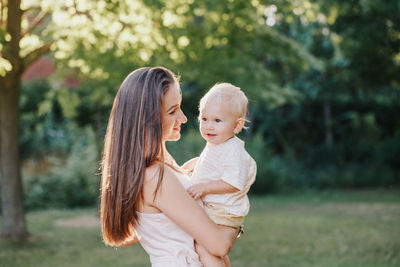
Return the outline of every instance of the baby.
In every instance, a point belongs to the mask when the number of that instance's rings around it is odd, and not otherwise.
[[[239,88],[228,83],[220,83],[212,87],[200,101],[199,111],[200,131],[207,144],[199,157],[188,162],[182,167],[189,171],[193,170],[192,179],[192,185],[186,190],[195,199],[202,199],[205,211],[214,222],[236,232],[242,225],[249,210],[249,202],[247,193],[256,176],[256,164],[254,160],[245,149],[243,141],[235,136],[244,128],[248,100],[244,93]],[[230,266],[228,257],[222,258],[212,255],[200,245],[196,243],[196,249],[204,266]]]

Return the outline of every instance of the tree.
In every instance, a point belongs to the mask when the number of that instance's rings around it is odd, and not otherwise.
[[[50,50],[50,43],[43,44],[22,56],[20,43],[23,37],[33,31],[45,17],[46,13],[38,13],[28,28],[23,31],[21,26],[23,17],[26,10],[22,10],[20,0],[6,1],[8,0],[1,0],[0,5],[1,56],[0,67],[0,124],[1,152],[0,154],[2,210],[2,236],[5,238],[18,239],[22,239],[26,238],[28,233],[25,221],[22,197],[22,187],[19,160],[18,138],[19,116],[18,108],[19,98],[19,90],[21,77],[25,69],[37,59]]]

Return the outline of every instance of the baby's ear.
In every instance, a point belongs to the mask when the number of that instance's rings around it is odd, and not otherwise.
[[[237,118],[236,124],[234,129],[234,133],[237,134],[242,130],[245,124],[245,120],[243,118],[239,118],[238,120]]]

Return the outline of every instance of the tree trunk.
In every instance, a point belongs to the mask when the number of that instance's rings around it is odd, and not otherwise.
[[[10,37],[5,46],[1,48],[1,55],[10,62],[12,66],[12,70],[3,77],[0,76],[0,167],[2,214],[2,237],[9,239],[25,239],[28,235],[23,206],[22,181],[20,172],[19,151],[18,141],[19,137],[19,88],[23,71],[32,63],[41,56],[49,51],[51,43],[47,43],[29,53],[24,58],[20,58],[21,25],[23,12],[21,9],[21,0],[7,1],[7,20],[4,28]],[[40,13],[27,32],[30,32],[45,18],[46,14]],[[0,30],[5,31],[2,27]]]
[[[0,85],[2,88],[0,91],[0,151],[1,184],[2,216],[2,237],[9,239],[20,240],[26,239],[28,235],[23,206],[21,173],[20,175],[18,138],[19,134],[19,112],[18,108],[19,98],[20,72],[17,71],[5,76]]]
[[[328,100],[324,100],[323,109],[324,107],[324,112],[325,138],[325,142],[328,147],[331,147],[333,144],[333,138],[332,125],[331,110],[331,106]]]

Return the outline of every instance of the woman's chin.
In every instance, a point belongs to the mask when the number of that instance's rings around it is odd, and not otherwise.
[[[168,139],[167,137],[166,141],[178,141],[180,139],[181,135],[180,133],[176,133],[172,134]]]

